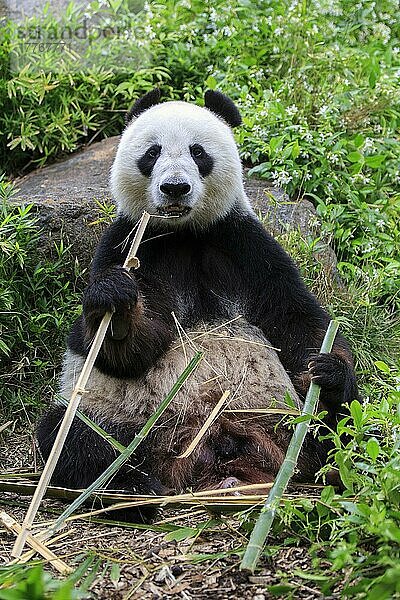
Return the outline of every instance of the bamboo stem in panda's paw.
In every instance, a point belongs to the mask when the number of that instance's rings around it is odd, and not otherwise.
[[[18,558],[21,554],[36,514],[49,483],[61,453],[87,383],[103,342],[112,318],[112,312],[107,312],[104,316],[97,331],[80,375],[74,388],[67,408],[52,449],[44,468],[22,526],[11,553],[13,557]],[[130,249],[123,265],[125,269],[138,268],[139,264],[136,254],[148,223],[151,216],[148,212],[144,211],[140,220]]]

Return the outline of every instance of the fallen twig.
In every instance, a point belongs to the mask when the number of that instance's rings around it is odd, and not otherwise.
[[[215,406],[207,419],[186,450],[176,458],[180,459],[187,458],[192,453],[199,443],[209,427],[213,424],[230,393],[227,389],[223,394],[218,402]]]

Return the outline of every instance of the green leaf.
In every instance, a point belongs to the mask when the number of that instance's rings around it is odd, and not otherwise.
[[[350,405],[350,409],[351,415],[354,421],[354,423],[357,429],[361,428],[361,427],[363,420],[363,414],[362,407],[359,401],[358,400],[354,400]]]
[[[120,565],[117,563],[113,563],[110,573],[110,579],[114,584],[118,583],[118,582],[120,578]]]
[[[168,541],[180,541],[184,540],[189,539],[196,536],[198,534],[198,530],[193,528],[187,527],[183,527],[169,533],[165,536],[165,540]]]
[[[347,157],[349,161],[354,163],[363,162],[364,158],[363,154],[357,151],[353,151],[355,152],[350,152],[347,156]]]
[[[368,454],[374,462],[375,462],[380,452],[380,446],[378,442],[375,438],[370,438],[372,439],[369,439],[366,445],[366,450]]]
[[[323,502],[329,505],[330,505],[331,502],[335,495],[335,490],[333,486],[329,485],[324,488],[321,493],[321,502]]]
[[[274,596],[283,596],[289,593],[294,590],[295,590],[295,586],[291,584],[287,583],[280,583],[282,584],[278,584],[267,586],[267,589],[270,594]]]
[[[386,374],[390,374],[391,370],[390,368],[385,362],[381,361],[375,361],[375,365],[378,369]]]
[[[357,134],[353,140],[354,144],[357,148],[361,148],[363,145],[365,141],[365,139],[363,135],[361,134]]]
[[[216,78],[211,75],[206,79],[205,83],[206,87],[207,87],[213,90],[217,87],[217,82]]]
[[[378,168],[382,164],[386,157],[386,155],[376,155],[372,156],[369,156],[365,158],[365,163],[368,167],[373,168]]]
[[[299,156],[300,152],[300,147],[298,142],[297,140],[293,143],[292,152],[292,158],[296,159]]]

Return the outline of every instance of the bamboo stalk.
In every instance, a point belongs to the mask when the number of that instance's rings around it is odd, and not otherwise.
[[[12,425],[13,421],[9,421],[7,422],[2,425],[0,425],[0,433],[6,429],[11,425]]]
[[[289,481],[293,475],[304,440],[309,428],[310,420],[318,403],[320,392],[320,386],[311,381],[302,410],[302,415],[309,415],[310,419],[297,423],[284,460],[282,464],[252,532],[244,555],[240,565],[240,570],[254,573],[258,561],[273,522],[277,508]],[[330,321],[321,348],[320,353],[330,353],[332,349],[338,328],[338,321]]]
[[[39,506],[59,458],[68,433],[70,429],[83,392],[85,388],[104,339],[112,317],[112,312],[107,312],[104,316],[101,322],[77,382],[72,393],[70,401],[61,424],[52,449],[44,468],[35,493],[33,497],[22,525],[21,531],[17,538],[12,551],[12,556],[16,558],[20,556],[26,540],[28,532],[32,525]],[[123,266],[128,269],[132,266],[137,251],[150,217],[149,213],[144,212],[140,221],[133,241]]]
[[[46,542],[47,547],[56,543],[62,540],[71,535],[75,530],[73,529],[64,532],[55,537],[49,539],[48,534],[44,531],[41,532],[35,535],[36,540],[43,543]],[[10,566],[17,564],[23,564],[27,562],[33,558],[36,553],[36,549],[31,549],[22,554],[18,559],[14,559],[6,564]]]
[[[53,567],[63,575],[67,575],[73,572],[73,569],[60,559],[41,541],[29,533],[27,533],[26,540],[29,545],[37,552],[47,560],[48,560]],[[20,535],[22,528],[20,524],[12,517],[4,511],[0,511],[0,522],[9,530],[18,535]]]
[[[180,455],[176,458],[181,459],[186,458],[190,456],[199,443],[209,427],[210,427],[217,417],[221,409],[224,404],[230,393],[230,390],[226,390],[223,394],[218,402],[215,406],[207,419],[186,450]]]
[[[63,524],[66,518],[72,514],[90,495],[91,493],[107,484],[109,480],[130,457],[140,444],[147,436],[155,424],[167,408],[187,379],[195,369],[202,358],[203,354],[199,351],[193,358],[178,379],[169,393],[130,444],[126,448],[100,476],[83,492],[71,504],[59,517],[51,528],[52,533],[56,532]]]
[[[150,504],[169,504],[172,502],[176,503],[193,500],[200,498],[212,498],[215,496],[224,496],[224,499],[232,498],[235,500],[239,499],[238,493],[246,492],[250,490],[258,490],[262,491],[272,487],[272,483],[267,482],[258,484],[247,484],[225,489],[221,488],[166,496],[140,495],[127,494],[112,492],[107,492],[102,489],[91,493],[91,498],[100,502],[105,505],[124,502],[126,504],[139,503],[143,505]],[[67,488],[60,488],[52,486],[48,486],[46,490],[45,497],[62,501],[72,501],[79,497],[84,490],[78,490]],[[34,484],[18,483],[8,483],[4,482],[0,484],[0,491],[22,495],[33,495],[36,488]],[[256,494],[249,495],[245,494],[242,498],[254,497]],[[298,484],[302,487],[307,487],[302,484]],[[264,497],[260,496],[261,501]]]

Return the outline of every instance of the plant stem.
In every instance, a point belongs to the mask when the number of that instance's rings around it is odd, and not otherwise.
[[[273,522],[277,508],[290,479],[293,475],[304,440],[309,428],[309,424],[318,402],[321,388],[316,383],[311,382],[301,414],[309,416],[307,420],[297,423],[284,460],[282,464],[252,532],[244,555],[240,565],[240,570],[254,573],[258,561]],[[330,321],[321,348],[320,353],[330,353],[332,349],[338,328],[338,321]]]

